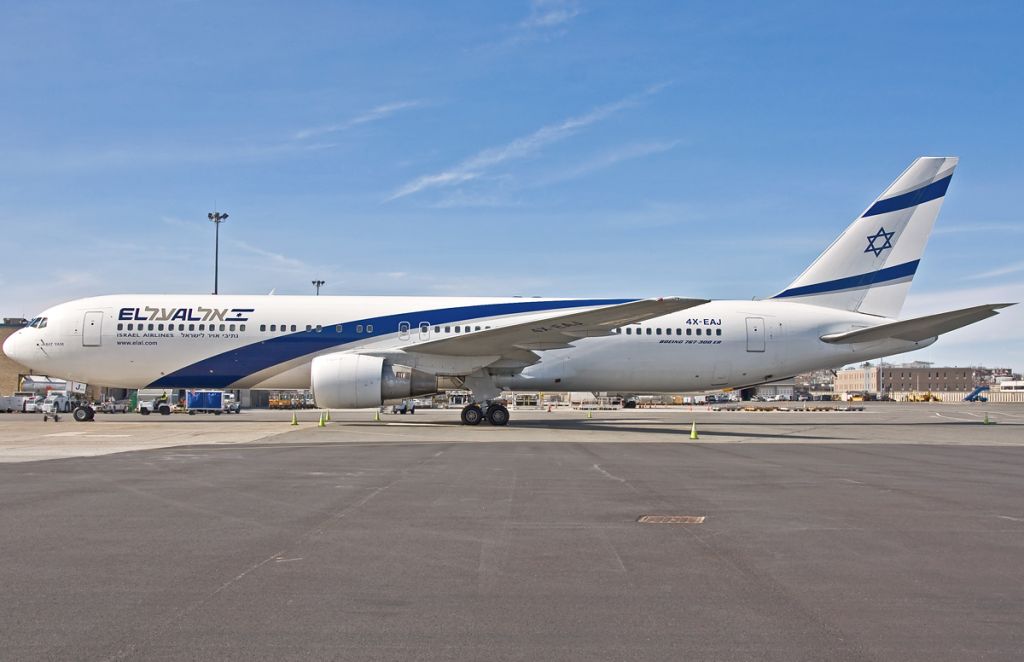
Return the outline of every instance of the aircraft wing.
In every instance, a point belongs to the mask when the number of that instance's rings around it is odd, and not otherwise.
[[[571,343],[581,338],[609,335],[611,329],[708,303],[705,299],[660,298],[648,299],[533,320],[421,343],[406,347],[404,351],[451,356],[502,356],[569,347]]]
[[[820,339],[827,343],[856,343],[895,339],[909,341],[920,341],[937,336],[998,314],[997,310],[1016,304],[1005,303],[1001,304],[989,304],[917,318],[885,324],[869,328],[824,335]]]

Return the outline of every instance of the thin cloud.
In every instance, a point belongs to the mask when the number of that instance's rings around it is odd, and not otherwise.
[[[572,167],[563,169],[551,176],[538,180],[537,185],[546,185],[570,180],[585,176],[596,171],[608,168],[622,162],[645,157],[655,154],[670,151],[680,144],[680,141],[640,143],[625,145],[605,153]]]
[[[561,0],[534,0],[531,4],[531,10],[529,16],[520,23],[519,27],[526,30],[548,29],[563,26],[581,13],[576,2]]]
[[[434,188],[454,185],[482,177],[490,170],[506,162],[525,158],[552,144],[566,139],[586,128],[637,104],[643,99],[659,92],[666,85],[660,84],[651,87],[636,95],[632,95],[611,103],[599,106],[582,115],[566,119],[560,122],[542,127],[530,134],[516,139],[504,145],[485,149],[444,171],[419,177],[402,186],[387,199],[393,200]]]
[[[1020,232],[1024,231],[1024,223],[984,223],[980,224],[950,225],[936,228],[933,233],[937,235],[967,233],[974,233],[983,231],[1002,232]]]
[[[1019,272],[1024,271],[1024,261],[1019,261],[994,269],[967,277],[968,280],[975,280],[994,277],[1002,276]]]
[[[401,111],[423,106],[422,100],[409,100],[389,103],[377,106],[367,111],[339,123],[300,130],[293,135],[296,140],[304,140],[311,137],[334,133],[348,130],[360,125],[383,120]]]
[[[293,271],[308,270],[311,268],[306,263],[300,260],[288,257],[282,254],[269,251],[240,240],[233,240],[230,244],[244,251],[268,261],[268,265],[272,268],[276,268],[287,271]]]

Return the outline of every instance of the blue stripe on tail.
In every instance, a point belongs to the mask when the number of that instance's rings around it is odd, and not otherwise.
[[[913,191],[879,201],[873,205],[863,214],[862,218],[910,208],[944,196],[951,180],[952,174],[946,177]]]
[[[843,290],[863,288],[914,276],[920,260],[909,262],[871,272],[814,284],[788,289],[772,298],[784,298],[829,293]]]

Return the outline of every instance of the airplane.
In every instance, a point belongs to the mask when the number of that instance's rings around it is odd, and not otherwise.
[[[435,393],[453,384],[472,391],[472,402],[460,411],[463,424],[507,425],[510,413],[497,397],[505,390],[648,393],[750,388],[805,372],[903,353],[932,345],[940,335],[995,315],[1006,303],[987,304],[905,320],[897,319],[958,161],[956,157],[922,157],[915,160],[821,255],[781,292],[761,300],[716,300],[676,297],[621,299],[418,297],[143,294],[108,295],[81,299],[51,307],[9,337],[2,350],[32,372],[100,385],[131,388],[310,389],[320,408],[370,408],[388,401]],[[95,412],[85,404],[74,411],[75,421],[91,420]]]

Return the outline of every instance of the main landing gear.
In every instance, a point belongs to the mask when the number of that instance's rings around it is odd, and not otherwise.
[[[495,403],[487,404],[486,409],[475,403],[462,408],[461,419],[464,424],[474,426],[480,424],[485,418],[492,426],[503,426],[507,425],[510,417],[508,410],[505,406]]]
[[[85,422],[94,420],[95,411],[92,407],[86,406],[79,406],[74,409],[72,416],[76,422]]]

